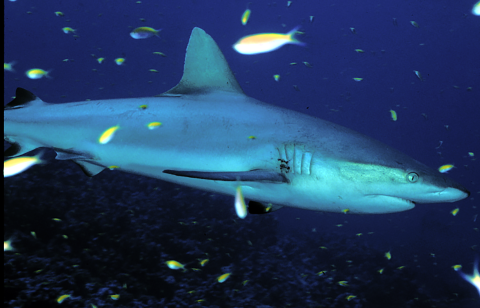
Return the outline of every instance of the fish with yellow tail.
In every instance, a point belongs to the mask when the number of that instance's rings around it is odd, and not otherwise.
[[[300,27],[298,26],[289,32],[285,34],[279,33],[263,33],[246,36],[237,41],[232,47],[239,53],[249,55],[263,53],[267,53],[278,49],[283,46],[287,44],[293,44],[303,46],[307,45],[306,44],[297,40],[294,36]]]

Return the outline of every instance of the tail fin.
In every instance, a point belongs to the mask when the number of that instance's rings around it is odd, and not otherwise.
[[[4,110],[8,111],[6,114],[4,111],[4,130],[8,118],[7,113],[14,109],[18,109],[33,106],[39,106],[45,104],[42,100],[32,93],[22,88],[17,88],[15,98],[11,102],[4,106]],[[30,139],[19,136],[8,136],[4,134],[4,140],[12,145],[4,152],[4,157],[20,156],[37,148],[43,145],[37,144]]]

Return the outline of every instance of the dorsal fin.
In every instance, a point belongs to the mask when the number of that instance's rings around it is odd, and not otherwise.
[[[15,98],[11,102],[4,106],[4,110],[22,108],[30,106],[33,106],[45,104],[42,100],[35,95],[29,91],[22,88],[17,88],[16,90],[16,94]]]
[[[184,73],[181,80],[178,85],[166,92],[157,96],[177,96],[185,94],[204,94],[216,91],[225,91],[240,94],[244,94],[241,88],[230,69],[222,53],[212,37],[203,30],[195,26],[191,34],[187,48],[184,67]]]

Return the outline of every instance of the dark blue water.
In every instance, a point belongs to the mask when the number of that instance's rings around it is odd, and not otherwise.
[[[283,209],[270,215],[250,216],[242,222],[236,219],[231,198],[198,191],[120,172],[103,172],[90,180],[72,163],[52,160],[5,181],[5,236],[15,235],[16,253],[5,253],[4,307],[39,307],[58,304],[54,300],[63,293],[73,295],[61,305],[68,307],[201,307],[377,307],[473,307],[480,304],[477,290],[462,279],[450,266],[460,263],[468,274],[480,249],[479,215],[480,97],[480,17],[470,14],[473,1],[293,1],[289,8],[286,2],[250,1],[251,17],[246,27],[239,20],[248,3],[243,1],[72,1],[44,2],[20,0],[16,2],[5,1],[4,62],[16,61],[15,72],[4,72],[4,104],[10,102],[17,86],[30,90],[46,102],[58,103],[94,99],[127,98],[158,95],[174,86],[181,78],[186,46],[192,27],[201,27],[216,40],[246,94],[260,100],[332,121],[373,137],[404,152],[433,168],[454,163],[449,176],[471,190],[471,197],[456,203],[419,205],[411,211],[388,215],[360,216]],[[304,34],[297,37],[308,46],[287,45],[271,53],[247,56],[236,53],[231,46],[242,36],[263,32],[288,32],[299,24]],[[187,268],[199,267],[197,259],[210,258],[208,266],[199,271],[172,271],[163,264],[171,258],[187,264]],[[140,25],[163,29],[158,37],[134,41],[128,33]],[[51,78],[28,80],[24,71],[35,67],[50,71]],[[215,278],[226,271],[233,275],[222,285]],[[398,122],[391,121],[389,109],[397,110]],[[125,57],[125,65],[116,66],[114,58]],[[76,33],[64,34],[62,27],[76,28]],[[449,212],[458,206],[461,210],[455,218]],[[389,250],[394,257],[389,261],[382,255]],[[349,288],[337,285],[340,280],[349,281]],[[423,82],[414,75],[414,70],[422,72]],[[111,300],[111,294],[121,294],[118,301]],[[64,17],[55,17],[54,11],[64,12]],[[274,73],[281,76],[279,83],[273,80]],[[344,300],[347,295],[358,296],[350,301]],[[365,78],[360,82],[352,81],[355,76]],[[419,28],[412,26],[409,21],[417,21]],[[325,277],[315,274],[326,269]],[[105,57],[101,65],[95,59]],[[152,53],[163,52],[166,58]],[[382,276],[376,272],[385,267]],[[312,67],[301,64],[306,60]]]

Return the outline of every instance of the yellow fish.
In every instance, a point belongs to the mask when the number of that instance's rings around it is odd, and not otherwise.
[[[116,126],[111,127],[104,131],[99,138],[98,141],[101,144],[106,144],[112,140],[114,136],[116,131],[120,128],[117,124]]]
[[[232,273],[226,273],[222,275],[217,278],[217,280],[219,283],[223,283],[224,282],[228,279],[231,274]]]
[[[474,271],[472,275],[465,274],[462,272],[460,272],[460,274],[464,280],[468,281],[471,284],[476,287],[480,296],[480,276],[478,268],[478,259],[474,266]]]
[[[4,172],[4,177],[8,177],[13,176],[22,172],[28,169],[34,165],[43,163],[43,162],[40,158],[43,152],[35,156],[25,156],[13,158],[6,161],[4,161],[4,167],[3,174]]]
[[[61,29],[63,30],[62,31],[67,34],[70,33],[70,32],[75,33],[76,30],[69,27],[65,27]]]
[[[100,65],[105,59],[106,58],[101,57],[97,59],[97,61]]]
[[[450,212],[453,216],[456,216],[458,214],[459,210],[459,208],[456,208]]]
[[[274,80],[277,82],[279,82],[280,78],[280,75],[276,74],[274,75],[273,76]]]
[[[453,265],[452,267],[455,271],[459,271],[462,267],[462,265],[460,265],[456,264],[458,265]]]
[[[111,299],[116,300],[118,300],[120,296],[119,294],[113,294],[115,295],[110,295]]]
[[[341,211],[345,214],[346,214],[351,211],[349,210],[351,209],[346,208],[348,209],[344,209]]]
[[[355,77],[357,78],[354,78],[352,79],[358,82],[362,81],[363,79],[364,78]]]
[[[345,286],[344,287],[348,286],[348,281],[339,281],[337,284],[341,286]]]
[[[209,260],[210,259],[204,259],[200,261],[200,264],[202,267],[206,265],[207,262],[208,264]]]
[[[72,296],[68,294],[64,294],[66,295],[61,295],[61,296],[57,298],[57,301],[59,304],[63,303],[64,300]]]
[[[398,118],[397,115],[396,111],[392,110],[390,110],[390,114],[391,114],[392,121],[397,121]]]
[[[278,49],[286,44],[293,44],[300,45],[304,46],[305,44],[295,39],[294,36],[296,32],[300,27],[297,27],[285,34],[277,33],[264,33],[256,34],[244,37],[237,41],[233,46],[233,47],[238,53],[250,55],[253,54],[265,53],[273,51]]]
[[[418,23],[414,21],[410,21],[410,22],[414,27],[419,28],[419,24]]]
[[[390,251],[389,251],[385,253],[385,257],[389,260],[391,260],[392,256]]]
[[[161,126],[163,124],[160,122],[152,122],[148,124],[147,127],[151,130],[152,130]]]
[[[243,14],[242,13],[241,21],[243,25],[246,25],[247,24],[251,14],[251,10],[247,8]]]
[[[170,260],[165,262],[170,269],[174,269],[175,270],[179,269],[183,269],[185,272],[186,270],[184,266],[184,265],[174,260]]]
[[[12,61],[8,63],[5,63],[4,61],[4,71],[16,72],[15,71],[13,68],[13,65],[16,64],[16,61]]]
[[[381,274],[383,274],[384,270],[384,268],[382,268],[377,271],[377,272]]]
[[[475,16],[480,16],[480,1],[478,2],[473,6],[472,10],[472,14],[477,15]]]
[[[445,165],[443,165],[438,168],[439,172],[442,173],[446,173],[455,167],[453,166],[455,165],[449,164]]]
[[[348,295],[348,296],[344,298],[348,301],[349,301],[357,297],[354,295]]]
[[[49,75],[50,71],[46,71],[42,69],[36,68],[28,70],[26,73],[25,73],[28,78],[33,79],[39,79],[43,77],[51,78],[50,77]]]
[[[144,39],[148,38],[152,36],[156,36],[159,37],[159,32],[163,29],[160,29],[156,30],[150,27],[139,27],[135,29],[130,33],[130,36],[135,39]]]
[[[235,200],[235,209],[238,217],[242,219],[244,219],[247,215],[247,209],[243,195],[241,190],[241,186],[238,186],[236,189]]]
[[[125,59],[123,58],[118,58],[114,59],[114,60],[117,65],[123,65],[125,61]]]

